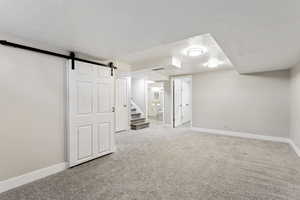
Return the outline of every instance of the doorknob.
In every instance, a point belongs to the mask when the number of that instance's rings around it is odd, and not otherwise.
[[[123,105],[123,107],[127,107],[127,105]]]

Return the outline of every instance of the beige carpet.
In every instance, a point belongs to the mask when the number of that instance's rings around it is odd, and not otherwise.
[[[209,200],[284,200],[300,200],[300,160],[287,144],[213,135],[190,131],[186,128],[172,129],[167,127],[155,126],[145,130],[118,134],[116,138],[118,151],[111,155],[93,161],[63,172],[7,192],[0,195],[0,200],[42,200],[47,199],[56,200],[106,200],[110,199],[119,200],[129,199],[134,200],[190,200],[194,199]]]

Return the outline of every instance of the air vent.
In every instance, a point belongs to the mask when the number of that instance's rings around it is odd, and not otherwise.
[[[153,71],[157,71],[164,70],[164,68],[162,67],[158,68],[155,68],[151,70]]]

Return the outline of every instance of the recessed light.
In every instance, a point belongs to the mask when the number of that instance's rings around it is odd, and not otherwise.
[[[207,63],[204,63],[204,66],[211,68],[215,68],[224,63],[224,62],[219,60],[215,58],[211,58]]]
[[[192,46],[190,47],[189,47],[183,50],[183,53],[184,55],[192,57],[201,56],[207,52],[207,49],[205,47],[201,46]]]

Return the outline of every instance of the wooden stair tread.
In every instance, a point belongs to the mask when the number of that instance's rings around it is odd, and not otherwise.
[[[141,113],[136,112],[132,112],[131,115],[141,115]]]
[[[148,128],[150,123],[148,122],[144,122],[142,123],[132,124],[131,127],[132,130],[138,130],[146,128]]]
[[[131,119],[131,122],[143,120],[146,120],[146,118],[142,117],[138,118]]]
[[[139,122],[131,124],[132,125],[137,126],[142,125],[149,124],[151,123],[146,121],[144,122]]]

